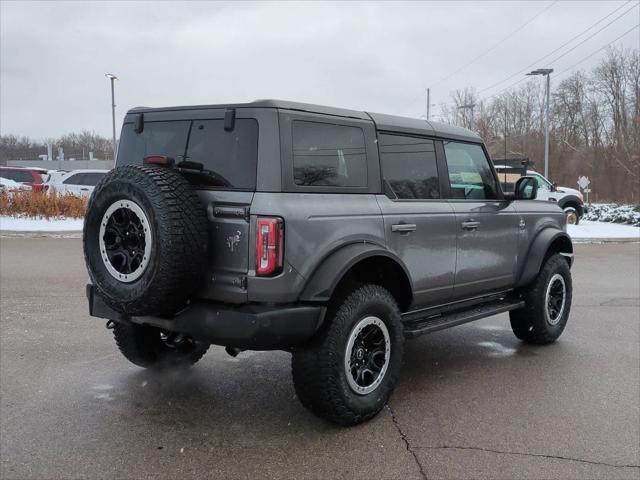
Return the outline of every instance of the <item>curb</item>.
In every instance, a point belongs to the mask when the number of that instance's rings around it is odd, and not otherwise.
[[[82,238],[82,230],[76,231],[22,231],[0,230],[0,238],[37,238]]]
[[[570,238],[574,244],[593,244],[616,243],[640,243],[640,237],[633,237],[611,238],[599,238]]]

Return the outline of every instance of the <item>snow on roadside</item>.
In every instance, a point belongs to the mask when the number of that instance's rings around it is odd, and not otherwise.
[[[581,220],[578,225],[567,225],[567,230],[572,239],[578,240],[583,239],[636,239],[640,242],[640,228],[629,225]]]
[[[48,220],[44,218],[17,217],[7,216],[0,216],[0,231],[31,232],[77,232],[82,231],[83,225],[83,219],[74,219],[70,218],[54,219]]]

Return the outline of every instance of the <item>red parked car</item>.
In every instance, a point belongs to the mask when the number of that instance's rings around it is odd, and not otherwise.
[[[23,184],[31,186],[34,191],[45,191],[48,187],[45,183],[48,177],[47,170],[36,168],[10,167],[1,166],[0,169],[0,177],[6,178]]]

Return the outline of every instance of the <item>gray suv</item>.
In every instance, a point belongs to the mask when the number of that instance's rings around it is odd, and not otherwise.
[[[481,139],[469,130],[428,121],[282,101],[263,100],[245,104],[133,109],[126,114],[121,134],[116,167],[96,187],[90,199],[84,227],[84,253],[91,281],[87,286],[90,315],[107,319],[121,353],[134,364],[148,368],[191,365],[200,359],[211,344],[222,345],[233,356],[245,349],[291,351],[294,388],[303,405],[319,416],[342,425],[354,425],[374,417],[388,401],[400,374],[405,339],[509,311],[513,333],[524,342],[547,345],[560,337],[569,316],[572,291],[570,269],[574,254],[563,211],[554,203],[534,201],[538,185],[531,177],[520,178],[513,192],[504,193]]]

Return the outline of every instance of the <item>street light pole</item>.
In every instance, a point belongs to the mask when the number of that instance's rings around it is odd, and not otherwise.
[[[549,179],[549,119],[550,97],[550,74],[555,70],[551,69],[538,69],[526,74],[529,75],[541,75],[546,76],[546,95],[545,118],[545,134],[544,157],[544,176]]]
[[[116,132],[115,115],[115,106],[114,81],[118,79],[116,75],[109,73],[105,74],[105,76],[110,79],[111,87],[112,112],[112,124],[113,146],[113,157],[115,162],[116,157],[117,153]]]

